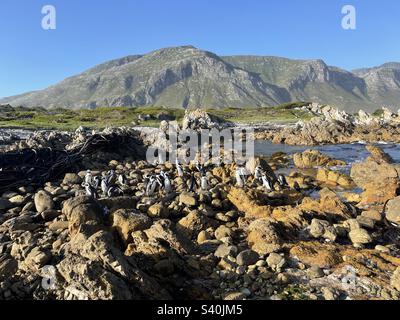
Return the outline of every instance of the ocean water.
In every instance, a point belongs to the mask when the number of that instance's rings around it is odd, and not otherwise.
[[[364,161],[370,154],[366,149],[364,143],[345,144],[314,146],[293,146],[281,144],[274,144],[269,141],[256,141],[255,146],[255,154],[261,156],[270,156],[274,153],[279,152],[284,152],[290,155],[310,149],[318,150],[323,153],[328,155],[333,158],[345,161],[347,166],[332,167],[331,170],[335,170],[343,173],[350,174],[351,166],[355,163]],[[395,163],[400,163],[400,144],[376,144],[380,147],[388,154],[392,157]],[[288,166],[277,170],[276,173],[288,174],[295,170],[309,175],[312,170],[315,174],[315,169],[301,169],[295,168],[292,160]],[[362,189],[356,187],[356,188],[348,190],[344,190],[338,187],[337,193],[341,196],[345,192],[361,193]],[[309,196],[313,198],[319,198],[319,191],[315,189]]]
[[[292,154],[304,151],[310,149],[318,150],[323,153],[328,155],[333,158],[345,161],[349,166],[356,162],[360,162],[366,159],[370,154],[365,148],[365,144],[361,143],[314,146],[293,146],[282,144],[274,144],[269,141],[261,141],[259,140],[255,142],[255,154],[262,156],[269,156],[277,152],[284,152],[288,154]],[[376,144],[380,147],[388,154],[391,156],[396,163],[400,163],[400,144]]]

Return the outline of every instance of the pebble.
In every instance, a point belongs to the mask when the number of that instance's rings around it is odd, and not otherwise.
[[[376,245],[375,248],[375,250],[388,254],[390,254],[390,249],[387,247],[380,245]]]
[[[229,256],[236,256],[238,250],[236,246],[229,246],[225,244],[221,244],[217,249],[214,254],[217,257],[221,258]]]
[[[232,230],[224,225],[220,225],[215,231],[214,235],[217,240],[219,240],[226,237],[230,237],[232,234]]]
[[[272,270],[280,272],[278,271],[285,265],[286,261],[284,257],[279,254],[275,253],[271,253],[266,260],[267,264]]]
[[[323,288],[322,289],[322,293],[325,300],[336,300],[338,296],[338,295],[334,289],[326,287],[325,287]]]
[[[400,267],[398,267],[394,272],[391,278],[391,284],[396,290],[400,291]]]
[[[323,270],[320,267],[316,266],[311,266],[306,272],[309,278],[312,279],[320,278],[325,276],[325,274]]]
[[[247,288],[245,288],[240,291],[247,297],[251,295],[251,291]]]
[[[372,240],[372,239],[368,232],[364,229],[360,228],[356,229],[352,229],[349,233],[349,237],[353,244],[367,244],[373,241]]]
[[[200,231],[197,237],[197,243],[200,244],[206,241],[211,239],[211,235],[207,231],[203,230],[201,231]]]
[[[251,250],[244,250],[239,253],[236,258],[237,263],[241,266],[245,266],[254,265],[259,260],[259,256],[255,251]]]

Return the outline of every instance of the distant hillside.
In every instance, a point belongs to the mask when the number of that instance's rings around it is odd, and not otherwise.
[[[400,106],[400,63],[388,63],[378,67],[355,70],[351,72],[335,67],[328,66],[321,60],[293,60],[276,57],[246,56],[234,56],[220,57],[210,52],[200,50],[190,46],[160,49],[144,55],[134,55],[104,63],[43,90],[1,99],[0,104],[31,106],[79,108],[93,108],[101,106],[134,106],[201,107],[223,108],[228,107],[264,107],[294,101],[310,101],[335,105],[348,111],[356,111],[361,108],[372,112],[384,104],[394,109]]]

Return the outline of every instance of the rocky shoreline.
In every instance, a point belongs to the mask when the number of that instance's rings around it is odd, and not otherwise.
[[[11,141],[2,146],[2,152],[18,152],[25,149],[74,150],[84,144],[94,136],[128,136],[133,149],[124,144],[111,149],[99,149],[81,159],[74,169],[37,187],[28,183],[4,192],[0,198],[0,299],[194,299],[255,300],[308,299],[312,300],[363,299],[400,299],[400,191],[399,166],[377,146],[366,145],[371,157],[352,165],[349,176],[337,168],[350,165],[313,149],[291,155],[280,152],[266,158],[251,158],[246,162],[244,185],[238,185],[236,164],[217,166],[207,162],[200,171],[197,162],[182,165],[180,173],[175,163],[148,163],[139,147],[166,143],[158,138],[161,130],[144,128],[140,132],[130,128],[107,129],[102,132],[90,132],[81,128],[72,133],[48,131],[34,133],[27,139]],[[102,193],[99,185],[95,197],[86,187],[88,169],[91,176],[104,177],[112,172],[118,177],[116,193]],[[154,193],[148,194],[149,179],[153,176],[169,177],[171,188],[156,187]],[[186,127],[213,126],[213,121],[198,111],[192,120],[186,122]],[[279,182],[273,171],[294,167],[284,178],[285,184]],[[330,112],[311,121],[328,121],[337,125]],[[269,177],[272,187],[256,177],[258,169]],[[315,135],[309,138],[310,144],[333,141],[317,139]],[[354,124],[356,120],[340,112],[341,117]],[[279,126],[279,136],[291,129]],[[205,176],[207,188],[199,187]],[[348,141],[340,134],[335,141]],[[290,142],[293,136],[287,135],[284,142]],[[379,128],[387,124],[374,122]],[[358,187],[362,192],[353,192]]]
[[[329,106],[321,106],[317,104],[312,104],[301,108],[311,113],[314,117],[308,121],[300,121],[295,124],[283,126],[266,127],[258,130],[255,135],[255,139],[264,140],[270,140],[277,144],[282,143],[292,145],[306,145],[311,146],[325,144],[340,144],[360,142],[374,143],[383,142],[400,143],[400,115],[391,111],[386,108],[382,108],[381,116],[377,117],[370,115],[361,109],[357,115],[353,115]]]
[[[100,152],[82,161],[80,170],[68,172],[61,177],[45,183],[38,188],[28,185],[4,192],[0,199],[0,299],[222,299],[229,300],[252,299],[300,299],[323,300],[346,299],[400,299],[400,233],[399,166],[378,147],[367,146],[371,156],[363,162],[352,165],[350,177],[334,169],[347,164],[315,151],[306,151],[292,156],[280,152],[267,159],[253,158],[247,162],[244,186],[237,185],[237,164],[219,166],[204,164],[208,187],[189,190],[191,179],[201,180],[203,176],[195,162],[182,166],[185,175],[180,175],[175,165],[168,162],[156,165],[127,155],[123,148],[118,152]],[[15,151],[25,147],[71,148],[85,142],[89,133],[78,131],[73,134],[53,133],[39,134],[6,147],[3,151]],[[106,176],[112,170],[116,175],[126,177],[119,194],[90,196],[84,187],[88,168],[93,176]],[[150,196],[147,189],[149,176],[167,174],[172,184],[172,190],[157,188]],[[280,185],[274,177],[274,170],[287,167],[292,160],[296,168],[284,178],[288,185]],[[272,189],[268,189],[255,175],[257,165],[272,178]],[[351,192],[355,186],[363,190],[361,194]]]
[[[198,129],[211,128],[229,128],[250,129],[255,131],[254,139],[271,141],[276,144],[312,146],[327,144],[347,144],[360,142],[367,143],[400,143],[400,113],[395,113],[384,107],[381,110],[380,116],[374,116],[362,110],[355,114],[350,114],[332,107],[312,103],[299,109],[306,112],[313,117],[307,121],[300,120],[296,123],[272,122],[239,123],[227,122],[222,119],[212,117],[205,112],[198,109],[186,112],[181,129],[190,129],[195,125]],[[30,131],[14,129],[0,130],[0,146],[9,145],[20,140],[24,140],[30,135],[36,135],[34,131]],[[170,124],[174,126],[178,125],[175,121],[171,122],[163,120],[158,128],[137,126],[132,128],[142,133],[142,140],[156,142],[160,131],[165,131],[164,127]],[[49,130],[40,130],[35,132],[57,132]],[[64,134],[72,134],[65,131]]]

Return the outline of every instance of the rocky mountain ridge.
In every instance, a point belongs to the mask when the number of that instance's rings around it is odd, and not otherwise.
[[[351,72],[336,67],[328,66],[323,60],[294,60],[277,57],[249,56],[230,56],[220,57],[213,53],[190,46],[183,46],[160,49],[144,55],[133,55],[103,63],[75,76],[70,77],[46,89],[6,98],[0,99],[0,104],[11,104],[15,106],[32,106],[78,108],[93,108],[101,106],[160,106],[189,108],[198,107],[214,107],[218,108],[255,106],[264,107],[294,101],[311,101],[323,104],[331,104],[350,112],[355,112],[361,109],[371,112],[382,106],[387,106],[393,110],[397,109],[400,96],[400,63],[388,63],[375,68],[358,69]]]

